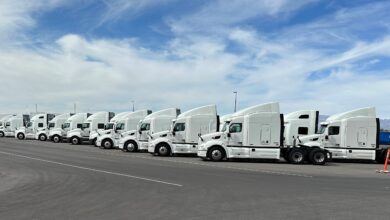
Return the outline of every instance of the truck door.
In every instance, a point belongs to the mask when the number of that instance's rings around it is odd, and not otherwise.
[[[176,143],[185,143],[185,130],[186,128],[185,123],[176,123],[173,129],[173,142]]]
[[[324,147],[329,149],[332,153],[332,157],[337,159],[342,159],[347,157],[347,151],[345,148],[343,149],[340,148],[340,140],[341,142],[340,133],[340,126],[329,126],[328,128],[328,132],[325,136],[323,140],[323,143]]]
[[[249,147],[246,147],[242,146],[243,142],[242,123],[233,123],[229,126],[228,143],[228,149],[230,157],[241,158],[246,158],[250,156],[249,153]]]

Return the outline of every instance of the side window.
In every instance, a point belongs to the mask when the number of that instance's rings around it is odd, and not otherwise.
[[[100,124],[97,125],[98,129],[104,129],[105,128],[105,124],[100,123]]]
[[[185,131],[185,123],[176,123],[174,127],[173,131],[177,132],[180,131]]]
[[[240,123],[234,123],[230,125],[229,132],[232,133],[238,133],[242,131],[242,124]]]
[[[298,130],[298,135],[308,135],[308,127],[299,127]]]
[[[38,123],[38,127],[40,128],[44,127],[43,123]]]
[[[309,115],[307,114],[303,115],[301,115],[300,114],[299,119],[308,119],[309,117]]]
[[[81,129],[82,128],[82,124],[77,124],[77,128]]]
[[[40,116],[39,119],[44,119],[44,116]]]
[[[338,135],[340,130],[340,127],[338,126],[332,126],[328,128],[328,135]]]

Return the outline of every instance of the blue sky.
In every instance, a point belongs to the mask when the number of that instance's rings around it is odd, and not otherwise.
[[[377,106],[378,116],[390,118],[390,102],[386,103],[390,89],[390,1],[348,0],[229,0],[197,0],[192,1],[174,0],[20,0],[3,0],[0,5],[0,77],[3,85],[0,89],[0,112],[24,112],[33,110],[36,102],[41,111],[65,112],[73,110],[73,103],[77,103],[80,111],[91,111],[106,110],[119,112],[130,109],[130,100],[135,100],[137,109],[144,108],[155,110],[177,106],[183,110],[212,103],[217,104],[220,115],[233,111],[233,91],[238,90],[238,109],[265,102],[280,101],[283,113],[305,109],[318,109],[323,114],[331,114],[367,106]]]

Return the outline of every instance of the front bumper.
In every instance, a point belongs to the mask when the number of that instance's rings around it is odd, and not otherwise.
[[[207,150],[198,150],[197,155],[198,157],[205,158],[207,157]]]

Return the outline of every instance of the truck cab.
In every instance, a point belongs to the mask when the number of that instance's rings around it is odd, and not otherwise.
[[[44,141],[48,140],[48,139],[50,132],[51,131],[55,129],[60,129],[67,120],[70,117],[75,114],[69,113],[65,113],[67,114],[62,114],[57,116],[50,121],[49,122],[47,128],[40,129],[36,132],[35,137],[36,140]]]
[[[94,146],[98,147],[97,143],[96,143],[98,136],[111,133],[111,131],[113,131],[115,127],[115,124],[123,117],[132,112],[123,112],[118,114],[117,114],[112,118],[110,120],[104,127],[103,129],[99,129],[90,133],[89,140]]]
[[[164,137],[159,137],[150,141],[148,145],[148,152],[154,155],[162,156],[166,156],[174,154],[197,154],[198,145],[198,136],[208,134],[213,132],[217,132],[219,127],[219,118],[217,114],[217,110],[215,105],[209,105],[190,110],[179,115],[176,120],[170,132]]]
[[[314,135],[318,133],[319,111],[313,110],[301,110],[284,115],[284,145],[289,146],[296,146],[299,144],[299,140],[308,136]]]
[[[14,115],[5,115],[7,116],[3,116],[0,120],[0,138],[3,137],[5,137],[5,131],[6,133],[5,126],[7,122],[11,117],[16,116]]]
[[[32,117],[25,127],[22,127],[15,131],[15,138],[22,140],[23,139],[35,139],[35,135],[39,130],[46,129],[48,125],[49,121],[51,121],[55,116],[55,114],[45,113],[41,114],[38,114]]]
[[[112,112],[97,112],[88,117],[85,122],[81,125],[81,128],[77,128],[72,130],[67,133],[67,141],[74,145],[80,144],[85,142],[89,142],[89,144],[93,144],[90,141],[90,136],[91,132],[97,132],[98,129],[104,129],[105,125],[113,118],[115,114]]]
[[[136,130],[139,125],[141,120],[148,116],[153,111],[149,110],[138,110],[140,111],[131,112],[125,115],[117,121],[117,122],[114,127],[114,129],[104,134],[99,135],[97,141],[97,146],[100,147],[107,149],[118,147],[120,139],[132,133],[131,137],[137,134]]]
[[[147,116],[141,121],[137,131],[135,135],[131,135],[121,138],[119,142],[119,148],[124,151],[130,152],[143,151],[148,150],[148,143],[150,138],[153,138],[153,134],[169,130],[172,125],[172,120],[176,119],[179,114],[180,114],[180,110],[176,108],[169,108],[171,109],[166,109],[155,112]]]

